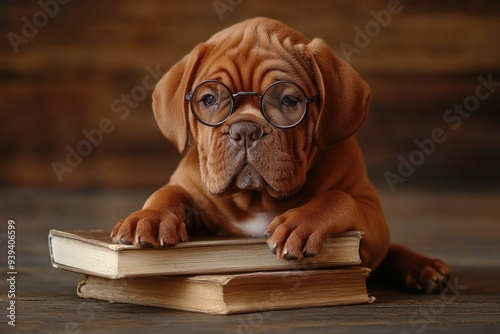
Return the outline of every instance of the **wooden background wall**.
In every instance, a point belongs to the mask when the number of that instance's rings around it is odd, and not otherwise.
[[[322,37],[343,59],[342,45],[356,46],[356,27],[362,30],[371,26],[373,36],[352,55],[351,63],[371,85],[373,95],[371,113],[358,134],[373,181],[382,189],[389,189],[384,176],[386,170],[398,174],[399,156],[408,159],[416,148],[415,139],[431,138],[432,129],[442,128],[448,138],[402,183],[397,183],[396,188],[419,186],[445,188],[496,188],[500,183],[499,87],[483,100],[460,125],[446,122],[443,114],[455,104],[473,103],[479,76],[500,83],[500,3],[494,0],[456,1],[402,0],[396,12],[377,30],[373,11],[387,10],[394,1],[268,1],[262,0],[172,1],[156,0],[134,1],[60,1],[68,4],[54,5],[56,0],[28,1],[1,0],[0,12],[0,186],[27,186],[97,188],[155,188],[167,181],[180,156],[162,136],[153,119],[150,96],[143,83],[149,68],[165,71],[198,43],[223,28],[244,19],[256,16],[266,16],[279,19],[310,37]],[[97,129],[102,124],[107,130],[100,143],[68,172],[58,178],[52,166],[55,161],[65,165],[68,146],[74,150],[85,137],[82,131]],[[135,93],[127,112],[116,113],[117,99]],[[219,16],[213,4],[227,10]]]

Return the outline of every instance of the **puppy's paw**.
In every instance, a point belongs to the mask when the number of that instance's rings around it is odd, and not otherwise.
[[[426,259],[426,261],[419,261],[415,263],[413,268],[406,273],[405,280],[406,288],[411,291],[418,292],[422,292],[428,294],[437,293],[442,291],[450,280],[452,275],[452,271],[450,267],[440,260],[436,259],[434,260],[430,259]]]
[[[268,227],[264,235],[267,239],[267,243],[271,251],[279,258],[291,260],[301,259],[305,257],[312,257],[318,254],[321,250],[330,233],[310,222],[311,218],[302,214],[300,209],[294,209],[284,213],[284,214],[275,218]]]
[[[143,209],[133,213],[125,219],[118,222],[112,231],[111,236],[113,242],[145,248],[167,246],[176,244],[180,241],[187,241],[188,238],[183,216],[174,214],[173,211],[162,212],[154,210],[147,210]]]
[[[431,294],[432,293],[437,293],[443,290],[451,279],[452,271],[450,267],[442,261],[437,259],[432,259],[417,253],[401,245],[391,244],[388,252],[383,262],[377,270],[377,276],[381,278],[385,281],[393,285],[409,291]]]

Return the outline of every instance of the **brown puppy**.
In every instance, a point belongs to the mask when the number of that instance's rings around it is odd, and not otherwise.
[[[196,46],[193,51],[172,67],[158,83],[153,94],[153,110],[161,131],[182,152],[187,148],[190,135],[194,144],[180,164],[168,184],[154,193],[146,202],[143,208],[119,222],[112,231],[113,241],[144,247],[169,246],[188,239],[188,233],[267,236],[270,249],[280,257],[288,260],[317,255],[327,238],[352,230],[364,231],[360,251],[363,265],[374,269],[382,265],[393,281],[410,289],[431,292],[440,290],[451,272],[448,266],[439,260],[431,260],[398,246],[390,246],[389,233],[377,194],[367,177],[361,153],[353,134],[360,126],[367,114],[370,97],[369,87],[349,65],[336,57],[321,39],[310,40],[280,22],[263,18],[256,18],[239,23],[216,34],[207,41]]]

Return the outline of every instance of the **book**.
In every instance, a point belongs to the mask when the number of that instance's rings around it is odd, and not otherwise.
[[[67,232],[52,229],[49,234],[49,247],[52,265],[56,268],[64,269],[76,272],[113,279],[138,276],[171,275],[197,275],[211,273],[217,274],[304,269],[359,265],[361,261],[359,253],[359,246],[362,233],[355,231],[346,233],[341,236],[329,239],[320,253],[314,257],[287,261],[276,257],[269,249],[264,238],[230,238],[202,239],[183,242],[173,246],[160,248],[140,248],[129,245],[114,244],[109,237],[110,231],[94,230],[82,230]]]
[[[324,269],[305,271],[278,271],[220,275],[139,277],[116,279],[116,280],[89,275],[85,275],[78,285],[77,290],[78,297],[103,300],[113,302],[162,307],[187,311],[215,314],[229,314],[255,312],[270,312],[274,310],[371,303],[376,299],[367,294],[366,279],[371,269],[360,267],[346,267],[348,268]]]

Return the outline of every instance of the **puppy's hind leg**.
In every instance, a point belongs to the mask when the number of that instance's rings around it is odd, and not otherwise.
[[[386,284],[409,291],[426,293],[428,294],[441,292],[445,288],[446,284],[451,279],[452,271],[448,265],[439,259],[432,259],[428,258],[400,245],[391,244],[388,252],[384,260],[374,273],[374,279]]]

